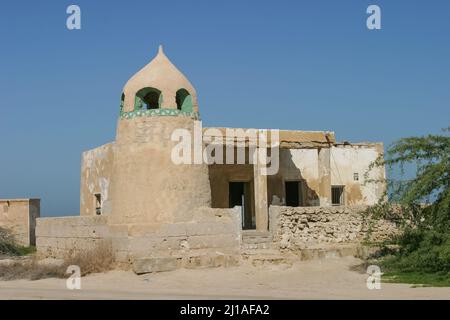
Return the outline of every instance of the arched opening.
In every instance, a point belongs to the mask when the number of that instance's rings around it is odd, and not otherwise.
[[[149,88],[144,88],[140,90],[136,93],[135,102],[135,110],[145,109],[149,110],[150,109],[157,109],[160,107],[162,98],[161,91],[157,90],[158,89],[147,87]]]
[[[179,89],[176,93],[176,99],[177,109],[180,110],[188,112],[192,112],[193,107],[192,104],[192,98],[188,91],[185,89]]]

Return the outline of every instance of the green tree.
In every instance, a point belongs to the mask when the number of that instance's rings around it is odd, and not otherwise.
[[[399,250],[392,256],[383,261],[387,269],[408,272],[439,272],[450,273],[450,138],[448,134],[450,127],[443,130],[443,134],[403,138],[393,143],[386,152],[385,159],[380,158],[372,166],[384,165],[389,169],[397,170],[400,179],[387,181],[388,187],[389,201],[382,201],[377,205],[368,209],[368,213],[375,218],[393,219],[397,221],[401,227],[401,233],[392,240],[399,246]],[[416,169],[412,179],[405,179],[405,167]]]

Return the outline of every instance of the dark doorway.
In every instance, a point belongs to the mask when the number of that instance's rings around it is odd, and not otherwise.
[[[344,205],[344,186],[332,186],[331,190],[332,192],[332,205]]]
[[[286,206],[296,207],[300,206],[300,182],[298,181],[286,181],[285,184],[286,204]]]
[[[236,206],[241,206],[242,228],[245,229],[255,229],[254,214],[252,199],[251,185],[250,182],[229,182],[229,207],[232,208]]]

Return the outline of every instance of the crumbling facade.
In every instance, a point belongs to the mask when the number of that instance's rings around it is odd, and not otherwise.
[[[165,266],[187,266],[206,259],[212,265],[229,264],[240,251],[244,232],[274,233],[269,213],[271,206],[294,207],[362,206],[375,204],[384,194],[385,186],[383,182],[367,183],[367,179],[382,181],[385,176],[384,168],[376,168],[368,172],[370,164],[383,155],[383,145],[379,143],[337,143],[333,131],[278,131],[267,139],[267,145],[256,150],[276,148],[276,152],[270,150],[271,166],[276,161],[278,166],[274,172],[267,173],[268,163],[249,160],[257,158],[251,140],[261,140],[260,136],[252,136],[252,132],[259,134],[262,130],[231,128],[202,128],[198,121],[200,117],[196,91],[187,79],[169,60],[160,48],[156,57],[126,83],[122,95],[115,141],[83,153],[81,166],[80,217],[39,219],[37,233],[38,253],[47,256],[61,256],[67,251],[87,248],[100,241],[110,241],[118,261],[136,263],[149,257],[173,260]],[[194,140],[201,139],[198,148],[206,151],[197,152],[195,142],[182,152],[184,159],[193,160],[189,163],[175,160],[180,143],[176,138],[179,132],[187,134]],[[244,135],[229,137],[229,129]],[[246,160],[242,163],[236,160],[240,151]],[[226,155],[231,149],[234,153],[230,159]],[[209,162],[213,157],[222,161]]]
[[[8,229],[14,237],[17,243],[23,246],[28,246],[35,245],[36,239],[35,233],[36,219],[40,217],[40,199],[0,199],[0,227]]]

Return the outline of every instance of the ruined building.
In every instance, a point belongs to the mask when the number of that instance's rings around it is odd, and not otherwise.
[[[0,199],[0,227],[9,230],[11,234],[19,245],[26,246],[35,245],[36,240],[35,235],[36,220],[40,215],[40,199]]]
[[[160,48],[156,57],[127,82],[122,92],[115,141],[82,153],[80,217],[38,218],[36,234],[38,254],[56,258],[70,251],[90,249],[102,240],[111,244],[117,261],[133,263],[151,271],[189,265],[227,265],[239,256],[245,239],[252,239],[257,247],[259,240],[285,248],[305,244],[352,242],[358,239],[361,223],[351,223],[355,213],[350,208],[376,203],[384,193],[384,183],[367,183],[365,174],[370,164],[384,153],[382,143],[337,143],[333,131],[280,131],[268,138],[269,145],[278,147],[277,152],[271,152],[272,161],[278,161],[276,173],[264,174],[262,162],[248,160],[255,154],[250,142],[255,136],[244,136],[239,148],[234,144],[237,138],[226,136],[227,128],[199,128],[198,121],[200,116],[196,90],[188,80],[171,62]],[[233,151],[232,161],[236,159],[238,151],[244,150],[246,162],[225,161],[214,163],[195,158],[195,146],[191,147],[193,163],[176,163],[173,153],[179,143],[173,136],[178,131],[190,133],[193,140],[200,138],[201,148],[208,150],[208,145],[224,143],[219,148]],[[289,232],[280,224],[284,216],[295,216],[306,221],[289,221],[296,229]],[[385,171],[381,168],[368,172],[371,179],[384,179]],[[308,219],[310,214],[317,214],[318,219]],[[247,128],[234,131],[248,133]],[[218,157],[217,150],[209,155]]]

